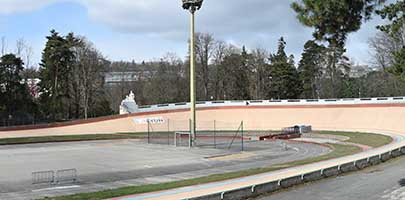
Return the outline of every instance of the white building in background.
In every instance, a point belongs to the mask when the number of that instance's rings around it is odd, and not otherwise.
[[[349,75],[350,77],[354,78],[358,78],[366,75],[377,70],[374,68],[372,68],[367,65],[353,65],[350,70]]]
[[[147,79],[152,77],[152,73],[154,72],[148,71],[126,71],[122,72],[109,72],[105,73],[105,84],[109,86],[124,83],[129,83]]]
[[[121,83],[126,82],[134,82],[139,80],[140,79],[139,72],[107,72],[109,73],[105,73],[105,83],[108,85],[112,85]]]
[[[129,95],[121,102],[120,109],[120,115],[127,114],[136,113],[138,110],[138,106],[135,100],[135,96],[133,92],[131,91]]]

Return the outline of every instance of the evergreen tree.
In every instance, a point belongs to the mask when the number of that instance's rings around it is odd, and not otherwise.
[[[220,66],[220,72],[222,79],[221,79],[224,95],[224,99],[237,100],[244,100],[251,99],[250,92],[250,86],[249,73],[250,75],[249,67],[249,63],[252,55],[248,53],[244,46],[241,53],[233,52],[232,54],[225,56]]]
[[[294,59],[292,55],[288,57],[285,52],[285,47],[286,43],[282,36],[279,41],[278,52],[275,54],[270,55],[270,77],[268,89],[268,93],[270,98],[284,99],[294,99],[299,98],[301,91],[301,84],[299,80],[299,76],[297,71],[294,65]]]
[[[249,54],[246,50],[245,46],[243,46],[241,56],[240,54],[241,62],[237,67],[235,71],[236,81],[235,85],[238,99],[244,100],[248,100],[251,99],[250,92],[250,84],[249,77],[250,73],[249,68],[249,63],[251,59],[251,54]]]
[[[21,111],[25,113],[25,115],[35,112],[36,107],[28,91],[27,84],[23,83],[22,79],[20,75],[23,70],[23,61],[14,54],[6,54],[0,58],[0,116],[2,111],[5,116],[2,117],[14,116],[15,112]]]
[[[329,46],[326,50],[326,64],[324,73],[323,94],[323,98],[342,98],[342,82],[345,77],[346,79],[352,65],[348,62],[350,61],[348,57],[344,55],[346,51],[343,47],[332,48]]]
[[[384,25],[378,26],[378,30],[379,29],[389,34],[394,34],[402,30],[402,32],[405,25],[405,1],[401,0],[400,0],[386,6],[382,9],[377,11],[377,15],[378,14],[384,19],[388,19],[391,23]]]
[[[0,61],[0,93],[1,91],[0,100],[0,104],[2,104],[3,109],[9,114],[13,113],[17,110],[17,106],[16,101],[18,98],[18,94],[25,88],[21,86],[21,79],[20,74],[23,69],[23,63],[21,59],[16,57],[14,54],[7,54],[2,56]],[[24,102],[19,102],[22,103]]]
[[[321,45],[318,45],[315,41],[311,40],[304,45],[304,51],[298,68],[303,91],[302,96],[305,98],[311,98],[315,99],[319,97],[319,92],[320,88],[319,81],[322,75],[322,66],[325,62],[324,55],[325,57],[325,47]]]
[[[329,43],[328,68],[330,77],[331,91],[331,95],[335,98],[339,96],[337,88],[340,86],[338,64],[344,60],[343,55],[345,52],[345,43],[349,33],[355,32],[359,30],[363,22],[369,20],[377,6],[384,1],[382,0],[319,0],[299,0],[290,5],[297,14],[298,20],[304,25],[315,29],[313,35],[316,40],[321,41],[325,41]]]
[[[384,1],[380,0],[303,0],[299,0],[290,5],[297,14],[297,18],[303,25],[314,28],[315,30],[313,34],[315,39],[319,40],[323,40],[337,47],[343,47],[349,33],[359,31],[363,21],[369,20],[377,6]]]
[[[45,113],[54,120],[69,119],[70,102],[69,87],[69,83],[71,68],[73,64],[74,55],[72,49],[72,40],[73,34],[69,34],[68,38],[60,36],[58,32],[52,29],[51,35],[46,37],[47,41],[46,46],[42,54],[40,73],[41,82],[40,85],[42,91],[41,100]]]
[[[405,47],[403,47],[402,50],[398,51],[399,52],[394,53],[394,65],[388,70],[392,73],[397,76],[403,81],[405,81]]]
[[[231,54],[226,56],[223,60],[220,66],[220,73],[222,78],[221,83],[222,81],[223,99],[231,100],[235,100],[238,99],[240,95],[244,91],[239,91],[241,86],[243,87],[242,83],[238,82],[239,76],[242,76],[239,74],[241,67],[242,59],[240,54],[234,53]]]

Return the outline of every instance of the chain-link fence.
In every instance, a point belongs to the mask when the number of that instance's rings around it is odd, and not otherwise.
[[[213,148],[244,151],[244,143],[247,139],[244,135],[244,125],[242,121],[236,122],[210,121],[198,121],[196,128],[196,132],[195,136],[191,135],[190,124],[190,120],[175,121],[177,120],[169,120],[159,123],[147,120],[147,142],[151,144],[172,145],[186,147],[191,146],[203,148]]]
[[[178,141],[184,137],[189,137],[184,134],[180,134],[178,133],[183,132],[185,133],[190,131],[189,125],[190,121],[175,121],[167,120],[163,123],[148,119],[147,122],[147,142],[151,144],[174,145],[176,145],[176,137]],[[180,146],[189,146],[186,144],[182,145]],[[185,142],[184,138],[181,144]]]
[[[213,121],[209,121],[199,122],[196,127],[197,131],[196,130],[195,146],[205,148],[213,148],[233,150],[239,150],[244,151],[244,143],[246,139],[244,136],[243,121],[237,122],[231,122],[217,121]]]
[[[0,127],[11,127],[28,125],[45,124],[52,122],[54,122],[47,119],[40,117],[36,116],[29,113],[23,112],[17,112],[13,114],[1,113],[0,111]]]
[[[151,144],[158,144],[173,145],[173,134],[170,130],[170,127],[168,126],[165,132],[164,129],[158,128],[160,129],[156,129],[155,125],[151,122],[148,119],[147,124],[148,128],[147,133],[147,142]]]

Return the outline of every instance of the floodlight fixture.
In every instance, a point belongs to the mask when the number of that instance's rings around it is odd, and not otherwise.
[[[196,12],[195,11],[200,9],[202,6],[203,0],[182,0],[183,6],[184,9],[189,10],[192,12]]]

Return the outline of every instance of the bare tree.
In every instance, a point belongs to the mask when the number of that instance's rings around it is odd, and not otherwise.
[[[1,45],[0,43],[1,47],[1,52],[0,52],[2,57],[4,55],[7,53],[7,42],[5,37],[3,37],[5,36],[1,37]]]
[[[16,42],[16,48],[15,53],[17,57],[23,57],[23,55],[22,55],[27,45],[26,44],[25,40],[23,38],[19,38]]]
[[[32,66],[31,59],[33,55],[33,48],[28,44],[24,38],[19,38],[16,42],[16,47],[15,52],[16,56],[20,57],[24,62],[26,68],[31,68]]]
[[[238,54],[242,51],[240,49],[232,45],[226,43],[222,41],[217,41],[215,51],[214,49],[213,56],[213,76],[213,82],[214,98],[218,99],[226,99],[228,95],[226,89],[228,85],[227,81],[225,79],[230,76],[226,73],[230,66],[228,66],[224,65],[224,59],[228,56],[232,54]]]
[[[102,73],[107,65],[107,61],[97,49],[95,49],[93,45],[84,38],[82,38],[82,45],[75,48],[75,56],[76,60],[73,72],[73,83],[76,83],[76,86],[80,95],[80,107],[82,107],[84,111],[84,118],[87,119],[89,112],[90,104],[95,101],[97,97],[97,93],[102,87],[104,83],[102,77]]]
[[[375,37],[371,38],[369,41],[369,45],[372,51],[372,55],[374,59],[373,64],[380,68],[385,69],[393,64],[394,53],[398,51],[404,47],[405,45],[405,24],[398,33],[394,34],[394,35],[383,32],[381,32],[377,33]]]
[[[268,72],[267,67],[268,65],[266,61],[269,54],[265,49],[262,49],[258,48],[252,51],[252,71],[255,76],[251,78],[256,79],[250,82],[254,83],[253,88],[253,92],[252,96],[256,99],[261,99],[265,97],[264,95],[265,91],[266,79]]]
[[[210,78],[209,71],[209,67],[210,61],[216,48],[216,42],[211,34],[205,33],[197,33],[196,36],[195,40],[196,48],[196,59],[199,65],[200,65],[200,69],[197,69],[197,71],[202,80],[203,84],[203,89],[205,101],[209,99],[209,81],[210,83],[209,76]]]
[[[384,83],[388,84],[391,80],[389,75],[386,69],[392,66],[394,63],[395,52],[399,51],[405,47],[405,22],[400,30],[394,34],[389,34],[385,32],[381,32],[377,33],[374,37],[369,40],[369,45],[372,51],[373,63],[376,67],[383,69],[382,75],[382,79]],[[399,80],[393,79],[393,86],[395,93],[399,93],[400,90],[399,86],[400,82]]]
[[[32,65],[31,61],[32,57],[34,54],[33,48],[31,46],[27,45],[25,49],[25,53],[24,51],[25,54],[23,59],[24,59],[25,66],[28,68],[29,68],[33,67],[30,65]]]

